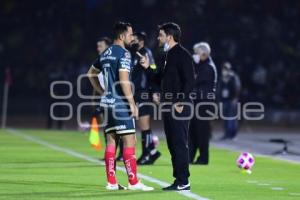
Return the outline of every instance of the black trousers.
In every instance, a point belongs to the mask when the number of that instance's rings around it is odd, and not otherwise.
[[[200,151],[200,155],[199,160],[208,163],[209,159],[209,142],[211,135],[211,128],[210,121],[208,120],[201,119],[197,118],[196,113],[197,112],[202,117],[207,117],[208,115],[205,110],[212,110],[212,106],[200,106],[198,110],[195,110],[193,118],[191,120],[189,128],[189,150],[190,160],[191,164],[194,160],[198,149]]]
[[[166,136],[168,148],[171,155],[171,159],[173,168],[173,176],[176,180],[175,181],[180,184],[186,184],[189,182],[188,179],[190,175],[189,170],[189,160],[188,137],[188,132],[189,120],[174,119],[171,112],[167,113],[163,113],[163,117],[164,129]],[[177,113],[175,110],[176,116],[180,117],[187,116],[190,111],[185,105],[182,112],[183,113]]]

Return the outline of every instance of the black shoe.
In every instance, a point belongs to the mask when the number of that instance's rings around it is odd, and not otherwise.
[[[193,164],[198,165],[208,165],[208,161],[206,161],[198,160],[193,163]]]
[[[176,181],[171,185],[169,186],[162,189],[162,190],[167,191],[190,191],[190,183],[186,184],[187,185],[181,184],[176,183]]]
[[[208,165],[208,163],[209,163],[207,159],[204,159],[200,157],[196,158],[198,159],[192,164],[201,165]]]
[[[116,161],[123,161],[123,157],[124,156],[120,155],[116,158]]]
[[[138,165],[145,156],[145,154],[142,154],[137,160]]]
[[[151,155],[149,154],[141,158],[141,159],[138,163],[138,165],[150,165],[154,164],[154,163],[161,155],[161,153],[157,151],[155,154]]]
[[[150,155],[146,155],[148,156],[144,155],[146,156],[141,157],[140,160],[137,161],[137,164],[140,165],[150,165],[151,163],[150,159]]]
[[[161,155],[162,154],[158,151],[156,151],[156,153],[152,155],[150,155],[150,159],[152,163],[150,164],[154,164],[154,163]]]

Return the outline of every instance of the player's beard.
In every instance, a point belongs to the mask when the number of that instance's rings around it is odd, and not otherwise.
[[[124,42],[124,45],[126,49],[130,49],[132,45],[132,43],[130,42],[128,43]]]

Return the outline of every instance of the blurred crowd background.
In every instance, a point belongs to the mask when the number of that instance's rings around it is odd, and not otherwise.
[[[173,21],[179,24],[183,30],[182,44],[192,52],[193,44],[202,41],[207,41],[212,46],[212,55],[218,67],[225,61],[231,62],[234,69],[240,77],[243,88],[242,97],[243,101],[258,101],[264,103],[273,121],[280,120],[280,116],[287,116],[288,121],[298,120],[300,108],[300,25],[300,0],[188,0],[129,0],[125,1],[117,0],[46,0],[40,1],[2,0],[0,8],[0,46],[1,86],[0,91],[2,95],[5,68],[10,67],[12,74],[13,83],[11,86],[9,100],[9,115],[25,115],[46,116],[49,108],[49,82],[55,80],[67,80],[73,82],[76,90],[76,79],[78,75],[86,72],[91,64],[97,56],[96,47],[96,42],[99,37],[111,35],[110,31],[115,21],[122,20],[132,23],[136,31],[145,31],[148,35],[148,45],[155,52],[157,48],[157,25],[169,21]],[[72,102],[81,101],[73,97]],[[274,113],[280,113],[276,119]]]

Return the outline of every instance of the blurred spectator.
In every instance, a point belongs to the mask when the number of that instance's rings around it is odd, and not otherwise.
[[[241,90],[241,84],[239,78],[236,74],[232,69],[231,65],[229,62],[225,62],[222,67],[222,75],[220,81],[220,86],[219,90],[220,94],[220,100],[222,104],[222,115],[224,123],[224,135],[221,139],[223,140],[228,139],[233,139],[236,137],[238,128],[237,111],[238,107],[238,103]]]
[[[217,70],[215,65],[211,57],[211,49],[208,43],[204,42],[201,42],[194,45],[194,54],[193,56],[195,64],[196,79],[195,84],[193,91],[196,95],[196,98],[193,99],[195,108],[200,104],[203,103],[215,102],[216,98],[217,74]],[[195,111],[194,115],[190,122],[189,129],[189,149],[190,163],[205,165],[209,164],[209,140],[211,136],[211,122],[211,117],[208,113],[209,110],[212,114],[214,109],[212,105],[203,105],[198,107]],[[200,155],[194,163],[196,153],[199,149]],[[202,118],[197,117],[198,115]]]

